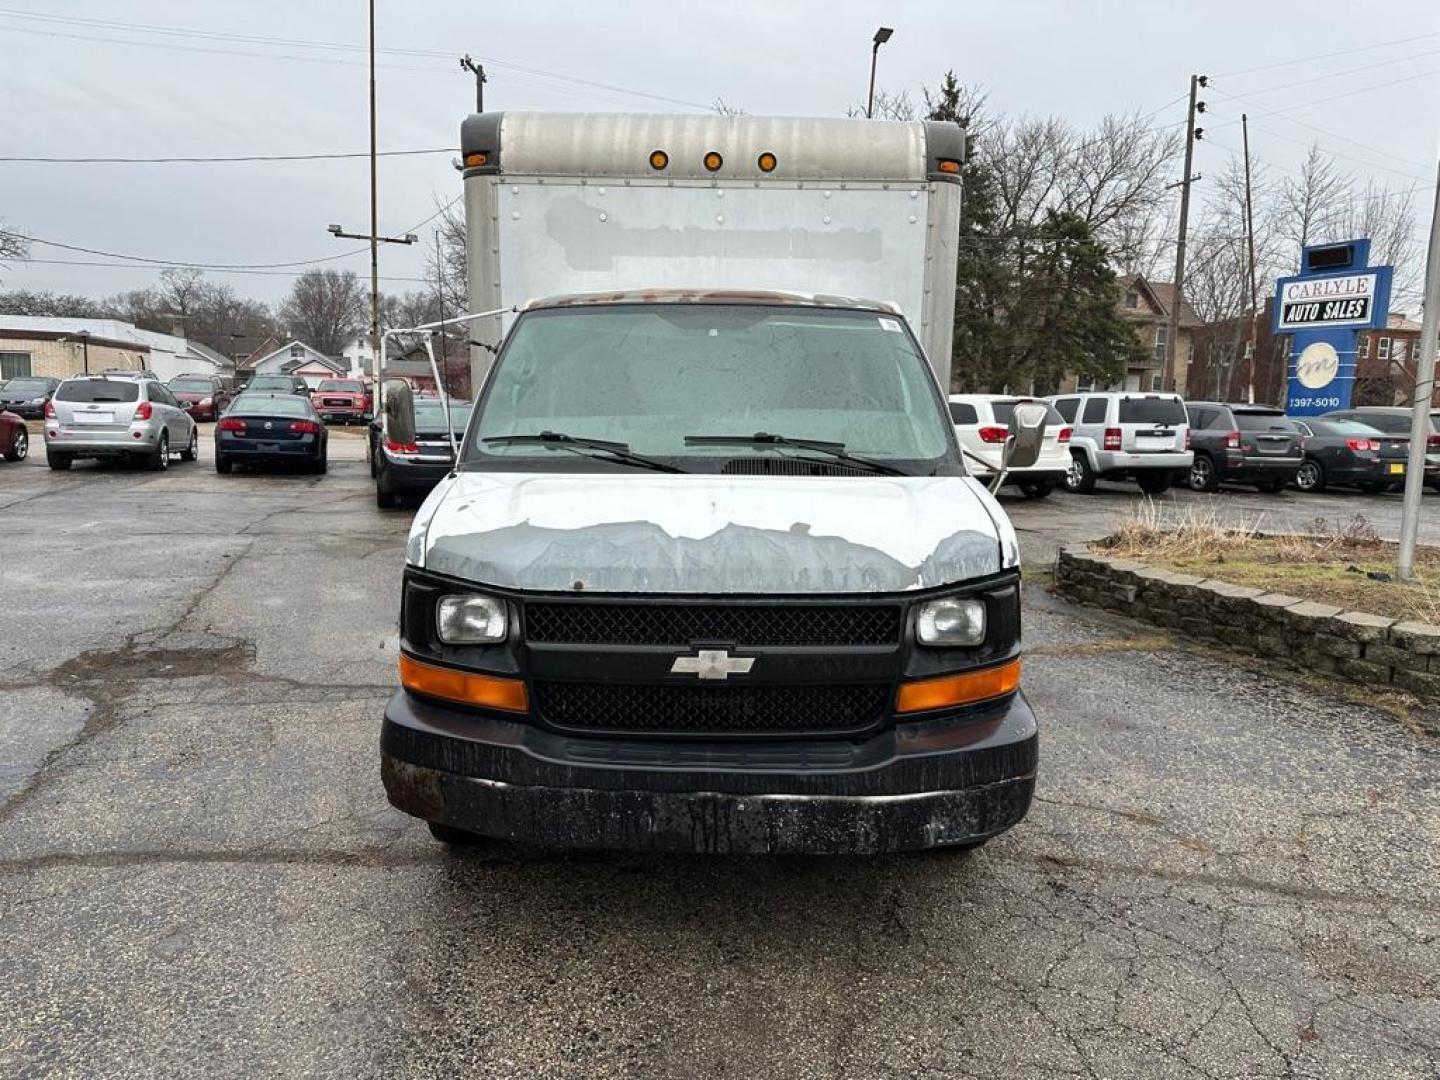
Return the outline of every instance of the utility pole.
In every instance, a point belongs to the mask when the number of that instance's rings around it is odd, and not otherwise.
[[[1162,390],[1174,393],[1176,386],[1179,325],[1184,294],[1183,290],[1190,191],[1192,179],[1193,145],[1201,136],[1203,129],[1195,128],[1195,117],[1197,110],[1197,88],[1208,83],[1208,77],[1192,75],[1190,81],[1183,174],[1172,303],[1168,323],[1165,361],[1162,379]],[[1204,103],[1198,103],[1198,111],[1204,112]]]
[[[451,396],[448,383],[448,350],[444,327],[445,318],[444,303],[444,283],[440,236],[438,227],[434,232],[437,279],[437,296],[438,322],[442,325],[438,331],[440,350],[440,373],[442,381],[442,391],[447,399]]]
[[[1429,422],[1437,354],[1437,338],[1440,334],[1440,175],[1438,175],[1427,259],[1422,327],[1418,344],[1409,454],[1403,500],[1398,567],[1398,578],[1410,581],[1414,572],[1414,559],[1424,481],[1425,454],[1430,433]]]
[[[484,113],[484,87],[487,80],[483,65],[477,65],[467,53],[460,60],[460,65],[462,69],[470,71],[476,78],[476,113]]]
[[[872,56],[866,114],[867,119],[873,118],[873,111],[876,73],[879,47],[890,39],[893,33],[893,28],[880,27],[876,32],[873,39]]]
[[[377,153],[376,88],[375,75],[375,0],[369,0],[368,8],[369,24],[369,115],[370,137],[370,230],[371,294],[371,330],[372,354],[377,365],[380,351],[380,301],[378,287],[378,259],[379,239],[378,230]],[[333,227],[332,232],[339,234]]]
[[[79,333],[82,342],[83,362],[84,373],[88,376],[90,372],[88,358],[88,344],[90,337],[90,332],[86,330]]]
[[[1244,156],[1246,233],[1247,238],[1251,317],[1250,322],[1247,402],[1253,404],[1255,399],[1255,371],[1257,359],[1258,311],[1258,296],[1256,282],[1253,211],[1250,156],[1248,138],[1248,117],[1242,112],[1242,125]]]

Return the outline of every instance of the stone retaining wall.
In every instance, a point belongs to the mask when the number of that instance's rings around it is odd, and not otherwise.
[[[1136,561],[1109,556],[1079,546],[1062,549],[1055,568],[1056,592],[1070,600],[1110,610],[1178,631],[1189,637],[1251,655],[1260,655],[1371,687],[1389,685],[1422,695],[1440,697],[1440,627],[1355,612],[1291,596],[1158,569]]]

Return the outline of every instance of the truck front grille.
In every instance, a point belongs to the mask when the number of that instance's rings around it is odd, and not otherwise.
[[[536,709],[542,718],[555,727],[592,732],[615,731],[691,734],[834,733],[865,730],[878,722],[888,708],[889,684],[835,685],[756,684],[716,686],[571,683],[560,681],[536,681],[533,686]]]
[[[544,601],[525,604],[526,639],[534,643],[617,645],[670,645],[683,647],[699,643],[731,643],[746,646],[853,646],[894,645],[900,640],[901,608],[897,605],[814,604],[770,605],[725,604],[577,603]]]

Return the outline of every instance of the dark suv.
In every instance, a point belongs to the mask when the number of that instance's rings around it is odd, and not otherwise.
[[[1303,462],[1302,434],[1281,410],[1269,406],[1207,402],[1186,402],[1194,461],[1188,478],[1190,489],[1198,491],[1215,491],[1221,483],[1252,485],[1265,492],[1278,493],[1291,483]]]

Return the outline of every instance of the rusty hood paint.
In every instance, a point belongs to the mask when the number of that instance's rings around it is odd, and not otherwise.
[[[801,594],[896,592],[928,588],[988,575],[1019,563],[1014,534],[999,507],[973,479],[954,477],[737,478],[711,475],[463,473],[441,482],[417,514],[406,549],[411,565],[485,585],[536,591],[589,591],[606,593]]]

